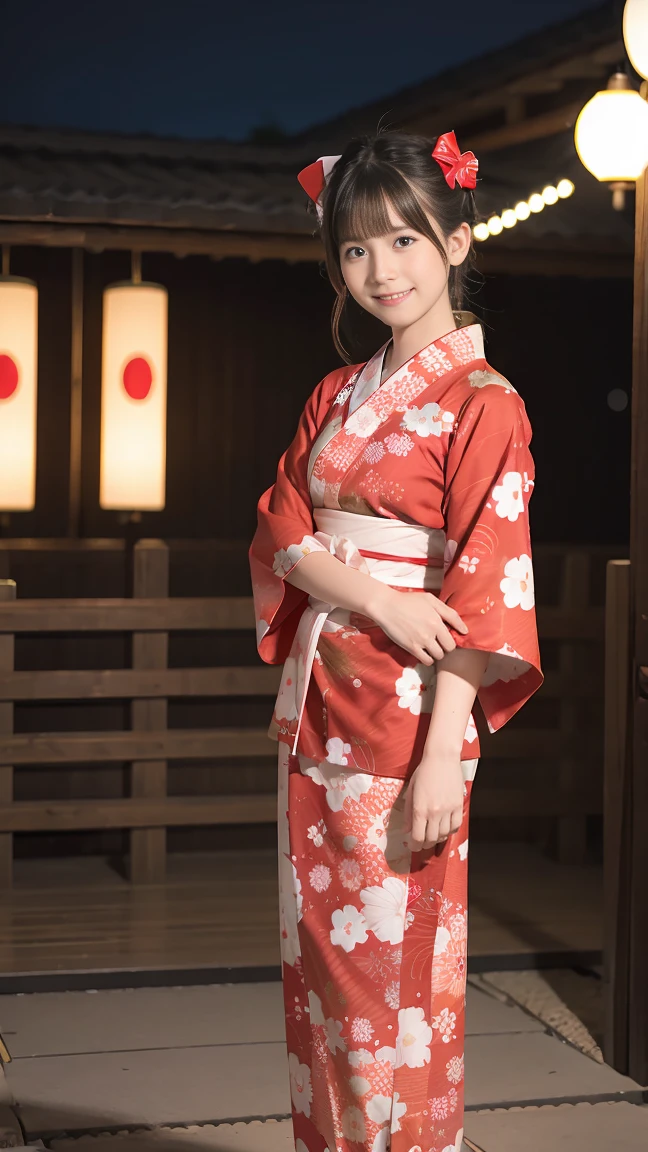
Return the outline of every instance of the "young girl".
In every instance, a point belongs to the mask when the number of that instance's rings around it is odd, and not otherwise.
[[[534,473],[526,408],[513,386],[486,364],[481,327],[469,313],[458,312],[471,241],[477,161],[471,152],[460,155],[453,132],[435,141],[388,131],[351,142],[341,157],[325,157],[300,173],[300,181],[317,204],[329,275],[335,290],[334,335],[340,351],[339,324],[348,295],[392,328],[391,338],[367,364],[335,369],[321,381],[306,404],[295,438],[279,462],[276,482],[259,501],[258,526],[250,551],[260,655],[267,662],[285,664],[271,729],[279,742],[279,868],[283,972],[289,1070],[296,1152],[459,1152],[462,1146],[464,1005],[466,968],[468,807],[480,746],[471,711],[476,695],[491,732],[504,725],[542,683],[535,619],[528,513]]]

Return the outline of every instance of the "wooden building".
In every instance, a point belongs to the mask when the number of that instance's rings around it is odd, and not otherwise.
[[[606,557],[625,554],[628,512],[629,410],[615,411],[607,403],[612,389],[630,394],[633,207],[614,213],[608,192],[583,170],[573,148],[573,127],[578,111],[624,56],[615,5],[610,3],[310,131],[277,147],[113,136],[4,126],[0,130],[0,242],[10,248],[10,272],[35,279],[39,288],[39,405],[37,503],[33,512],[3,516],[0,554],[22,597],[126,596],[122,522],[98,503],[101,300],[105,285],[129,277],[131,252],[141,252],[144,277],[169,289],[169,417],[167,505],[162,513],[143,513],[137,533],[171,542],[171,596],[248,596],[246,555],[258,496],[270,482],[308,392],[337,362],[327,322],[332,296],[296,172],[318,155],[339,152],[349,137],[384,123],[433,135],[451,129],[480,157],[479,207],[486,218],[566,176],[575,183],[575,195],[479,246],[473,306],[486,325],[489,359],[521,392],[533,423],[537,479],[531,513],[547,684],[518,725],[489,744],[496,795],[482,801],[483,824],[510,835],[513,815],[524,835],[545,834],[557,824],[563,858],[585,856],[587,817],[594,831],[600,809],[600,726],[590,724],[591,740],[576,764],[576,734],[600,708],[603,577]],[[0,767],[4,802],[43,803],[103,802],[130,794],[127,764],[98,757],[95,767],[29,760],[10,780]],[[78,729],[114,732],[130,725],[130,702],[105,690],[98,700],[20,698],[10,720],[17,734]],[[230,773],[204,755],[199,765],[176,760],[164,784],[170,795],[265,795],[265,823],[271,822],[273,773],[253,742]],[[130,658],[124,635],[37,637],[25,630],[16,643],[17,669],[117,669]],[[125,824],[96,822],[52,820],[2,825],[0,837],[15,829],[18,855],[123,849]],[[228,693],[216,700],[178,698],[169,704],[169,727],[262,729],[268,714],[269,678],[258,699]],[[253,642],[220,625],[218,637],[172,637],[170,666],[253,663]],[[173,832],[171,846],[221,846],[233,841],[225,829],[200,831],[196,810],[191,833]],[[380,335],[366,326],[358,343],[358,359]],[[519,757],[525,756],[525,785],[516,776]]]

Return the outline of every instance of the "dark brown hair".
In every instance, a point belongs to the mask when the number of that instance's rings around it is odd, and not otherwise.
[[[340,326],[348,296],[340,265],[339,246],[346,239],[365,240],[387,234],[392,228],[389,218],[390,205],[407,226],[428,238],[439,251],[448,267],[447,255],[441,239],[430,223],[427,213],[431,214],[446,240],[465,221],[472,226],[476,217],[473,191],[449,187],[440,164],[431,155],[436,141],[398,131],[386,131],[373,137],[359,137],[351,141],[334,167],[321,199],[323,214],[321,229],[328,275],[336,293],[332,319],[333,338],[337,349],[346,361],[350,358],[340,336]],[[472,248],[462,265],[450,267],[448,281],[452,309],[462,308],[473,253]]]

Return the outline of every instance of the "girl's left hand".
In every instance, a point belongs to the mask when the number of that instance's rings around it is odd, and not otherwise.
[[[405,832],[411,832],[410,838],[413,852],[431,848],[444,841],[461,827],[463,816],[464,784],[460,758],[457,754],[436,754],[424,756],[412,775],[407,790],[405,802]]]

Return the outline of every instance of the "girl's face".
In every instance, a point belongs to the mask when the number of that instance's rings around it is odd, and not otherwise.
[[[406,328],[420,320],[446,298],[448,306],[448,271],[438,250],[428,238],[407,226],[389,206],[389,219],[393,230],[383,236],[361,241],[351,238],[342,243],[339,250],[341,271],[350,294],[366,310],[392,328]],[[471,241],[471,227],[466,223],[444,240],[433,218],[429,217],[432,227],[443,243],[450,265],[461,265],[469,250]]]

